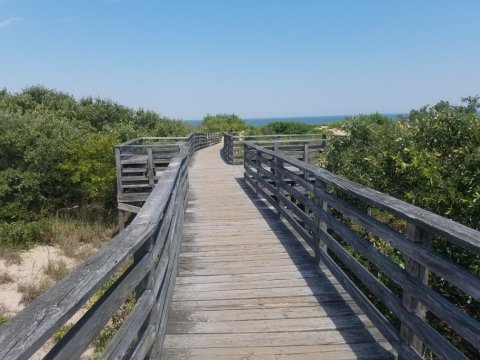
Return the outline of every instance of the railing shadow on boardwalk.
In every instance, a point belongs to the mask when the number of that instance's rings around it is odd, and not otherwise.
[[[278,239],[299,271],[318,303],[325,311],[327,315],[335,325],[337,330],[342,336],[355,355],[359,358],[366,358],[364,343],[369,343],[371,352],[366,356],[370,359],[394,359],[393,355],[378,343],[352,308],[332,282],[333,275],[327,275],[318,265],[313,255],[308,251],[300,237],[293,232],[284,222],[280,220],[279,216],[264,200],[259,197],[243,178],[236,178],[237,183],[249,198]],[[348,315],[351,321],[345,327],[345,321],[341,321]],[[320,283],[322,289],[321,294],[317,294]]]

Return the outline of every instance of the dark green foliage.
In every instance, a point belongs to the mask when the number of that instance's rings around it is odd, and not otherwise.
[[[291,121],[274,121],[276,122],[271,122],[264,126],[262,129],[263,134],[269,135],[278,134],[303,134],[310,133],[314,132],[316,126],[299,122]]]
[[[466,106],[453,106],[445,102],[441,102],[432,107],[414,110],[407,116],[396,121],[392,121],[378,114],[358,117],[346,122],[342,128],[349,136],[332,141],[326,152],[326,165],[329,170],[371,187],[407,201],[475,228],[480,228],[480,119],[470,103]]]
[[[248,126],[243,119],[234,114],[221,114],[213,115],[207,114],[209,115],[205,116],[200,125],[203,132],[239,132],[247,130]]]
[[[28,221],[0,222],[0,244],[2,248],[8,248],[23,249],[27,248],[35,243],[49,243],[51,225],[48,220],[39,220],[37,221]]]
[[[78,101],[70,95],[35,85],[15,95],[5,90],[0,92],[0,223],[0,246],[27,246],[37,240],[42,242],[43,232],[34,230],[40,227],[38,221],[65,209],[79,207],[102,207],[106,212],[115,206],[115,177],[113,145],[140,136],[186,136],[193,128],[183,121],[167,119],[152,111],[136,110],[117,104],[110,100],[85,98]]]
[[[370,187],[376,189],[474,228],[480,229],[480,118],[477,112],[479,105],[479,97],[463,99],[465,106],[454,106],[446,102],[440,102],[433,106],[411,111],[409,115],[393,121],[378,114],[357,117],[344,122],[342,129],[348,133],[347,137],[337,138],[328,145],[322,165],[333,172]],[[430,286],[473,317],[479,319],[479,303],[441,278],[432,274],[429,280]],[[436,251],[467,268],[475,274],[480,275],[480,257],[438,238],[434,238],[431,245]],[[443,322],[429,314],[428,319],[433,326],[469,356],[475,358],[479,355],[471,346],[461,339]],[[394,248],[381,251],[397,263],[402,263]],[[364,233],[364,238],[378,246],[369,235]],[[365,267],[370,265],[364,261]]]

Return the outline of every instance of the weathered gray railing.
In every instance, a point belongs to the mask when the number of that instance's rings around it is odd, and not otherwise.
[[[480,232],[381,193],[362,186],[337,176],[327,171],[247,141],[244,145],[245,180],[280,213],[315,251],[316,258],[326,264],[338,280],[396,349],[401,358],[421,358],[423,344],[441,359],[466,359],[465,355],[426,322],[425,313],[429,311],[479,352],[480,346],[480,324],[472,315],[466,313],[428,285],[429,271],[451,284],[473,301],[480,301],[480,278],[453,261],[442,256],[429,245],[431,237],[438,237],[475,254],[480,254]],[[406,230],[402,231],[378,220],[375,212],[401,220]],[[399,264],[379,250],[386,247],[393,248],[403,257],[403,264]],[[380,302],[401,324],[400,328],[394,327],[377,307]],[[385,277],[396,285],[395,291],[386,286]],[[359,234],[363,231],[371,239],[375,239],[376,246]],[[367,262],[375,270],[371,272],[363,265]]]
[[[184,137],[145,137],[134,139],[115,146],[115,150],[117,189],[117,195],[119,218],[119,226],[122,230],[125,220],[124,212],[137,213],[150,194],[153,188],[160,178],[163,170],[167,167],[173,157],[178,155],[181,143],[189,146],[190,155],[197,150],[212,145],[221,141],[222,133],[213,133],[209,134],[201,133],[194,133]]]
[[[109,320],[130,295],[134,294],[136,301],[133,309],[100,359],[145,358],[158,359],[162,346],[175,279],[178,255],[188,191],[188,164],[191,154],[198,149],[208,145],[205,139],[211,137],[204,134],[192,134],[185,142],[173,145],[177,148],[166,169],[159,175],[158,182],[133,221],[106,245],[0,328],[0,359],[27,359],[88,302],[97,291],[115,274],[116,279],[106,291],[73,326],[68,332],[48,353],[46,359],[78,359],[102,330]],[[119,269],[126,268],[122,273],[118,274]]]
[[[291,155],[297,157],[294,153],[298,153],[300,158],[304,149],[303,145],[308,142],[312,145],[309,151],[312,156],[316,153],[320,152],[325,146],[328,140],[326,134],[299,134],[277,135],[239,135],[228,133],[230,134],[224,134],[224,141],[223,154],[226,161],[231,164],[243,164],[243,143],[246,141],[257,143],[261,143],[265,147],[274,146],[274,143],[281,143],[285,150],[289,150]],[[312,142],[313,139],[318,140],[316,143]]]

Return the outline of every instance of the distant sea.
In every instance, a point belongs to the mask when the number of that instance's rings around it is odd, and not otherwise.
[[[342,120],[346,118],[352,117],[354,115],[331,115],[329,116],[312,116],[304,117],[306,116],[292,117],[282,117],[260,118],[248,118],[244,119],[247,124],[259,127],[265,126],[269,123],[276,121],[294,121],[309,124],[323,125]],[[202,120],[186,120],[186,122],[194,126],[198,126]],[[400,114],[383,114],[392,119],[396,119]]]

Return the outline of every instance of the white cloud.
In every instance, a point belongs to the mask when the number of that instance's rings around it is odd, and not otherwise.
[[[21,21],[22,19],[18,17],[11,17],[0,21],[0,29],[5,28],[6,28],[12,25],[16,22]]]

